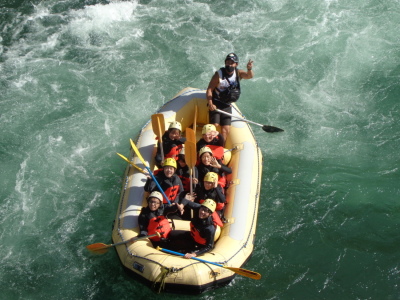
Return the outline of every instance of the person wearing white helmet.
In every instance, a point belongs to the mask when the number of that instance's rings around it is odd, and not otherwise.
[[[169,249],[186,253],[184,257],[189,258],[195,257],[208,252],[212,250],[214,246],[214,240],[216,229],[216,225],[213,220],[212,215],[215,211],[216,205],[215,201],[211,199],[207,199],[201,204],[186,200],[182,203],[195,210],[195,212],[190,224],[190,231],[176,230],[172,231],[169,236]]]
[[[232,114],[231,103],[238,100],[241,92],[240,83],[240,79],[251,79],[254,75],[252,68],[253,68],[253,61],[249,60],[247,64],[247,70],[237,69],[239,62],[238,56],[234,53],[229,53],[225,59],[225,67],[220,68],[217,72],[215,72],[209,83],[206,94],[209,110],[210,123],[217,125],[221,125],[222,129],[222,133],[225,142],[230,131],[231,117],[215,111],[217,108]]]
[[[183,205],[174,203],[173,205],[169,206],[165,206],[163,203],[163,197],[161,193],[157,191],[153,191],[147,198],[147,206],[142,208],[138,218],[139,228],[140,230],[139,237],[153,234],[158,232],[161,236],[155,236],[150,238],[150,239],[155,247],[166,241],[167,238],[172,229],[168,220],[168,215],[172,213],[176,213],[178,210],[183,211]]]
[[[213,152],[214,156],[218,158],[218,159],[222,159],[224,152],[224,145],[225,143],[222,134],[217,131],[215,125],[213,124],[207,124],[203,126],[202,133],[202,137],[196,144],[196,148],[198,153],[202,147],[209,146]]]
[[[209,172],[213,172],[218,174],[219,178],[218,182],[222,188],[226,188],[226,174],[231,174],[233,170],[221,162],[223,161],[213,156],[213,151],[207,146],[200,149],[199,154],[199,164],[197,165],[198,173],[198,178],[199,182],[203,182],[205,175]]]
[[[158,167],[162,167],[162,161],[167,158],[173,158],[176,160],[178,159],[178,155],[184,144],[187,139],[181,136],[182,128],[181,123],[177,121],[173,121],[169,126],[168,130],[164,133],[162,137],[162,141],[158,141],[158,145],[155,160]],[[164,157],[161,157],[161,147],[163,147]]]

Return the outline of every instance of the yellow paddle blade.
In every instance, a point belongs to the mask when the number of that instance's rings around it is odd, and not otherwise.
[[[226,269],[228,269],[236,273],[237,274],[250,278],[258,280],[262,279],[261,278],[261,274],[260,274],[256,272],[240,268],[229,267],[223,266]]]
[[[194,130],[190,128],[186,128],[186,140],[190,142],[193,142],[195,145],[196,143],[195,133]],[[186,151],[185,152],[186,154]]]
[[[124,156],[122,154],[118,153],[116,154],[118,155],[127,162],[137,169],[141,172],[145,174],[147,174],[144,170],[139,167],[129,160]]]
[[[96,254],[102,254],[106,253],[111,245],[107,245],[102,243],[96,243],[94,244],[93,244],[86,246],[87,249],[92,252]]]
[[[192,168],[195,166],[197,158],[196,148],[196,144],[188,140],[185,143],[185,158],[186,164],[190,167],[188,168]]]
[[[130,141],[132,148],[137,156],[143,164],[143,165],[147,166],[146,162],[143,158],[138,149],[134,143],[132,139],[130,139]]]
[[[160,140],[165,131],[165,124],[164,115],[161,113],[157,114],[153,114],[151,117],[152,125],[154,133],[155,133]]]

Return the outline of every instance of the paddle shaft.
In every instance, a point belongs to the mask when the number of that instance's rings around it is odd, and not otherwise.
[[[163,195],[167,201],[170,206],[171,204],[169,198],[168,198],[163,190],[152,172],[141,155],[138,149],[132,140],[133,139],[130,139],[131,145],[134,151],[145,167],[156,184],[158,188]]]
[[[216,109],[216,111],[218,111],[220,113],[236,118],[243,121],[257,125],[261,127],[265,126],[264,125],[257,123],[253,121],[242,118],[229,113],[221,110],[220,109]]]
[[[130,239],[126,241],[119,242],[114,244],[107,245],[106,249],[107,248],[114,247],[120,245],[125,244],[129,242],[133,242],[136,241],[153,237],[158,236],[160,236],[159,233],[156,233],[154,234],[141,237],[137,237],[137,236]]]

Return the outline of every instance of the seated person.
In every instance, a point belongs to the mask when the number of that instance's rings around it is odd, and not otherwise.
[[[222,159],[224,148],[223,150],[225,142],[223,136],[217,131],[215,126],[212,124],[207,124],[203,126],[202,133],[202,137],[196,144],[196,148],[198,153],[199,152],[201,148],[207,146],[213,150],[218,150],[218,154],[217,156],[215,152],[214,154],[218,159]]]
[[[231,174],[232,172],[231,168],[223,164],[221,160],[214,157],[212,150],[208,147],[202,147],[199,152],[199,162],[197,166],[198,172],[198,178],[199,182],[204,181],[204,176],[209,172],[213,172],[218,174],[219,178],[218,182],[222,188],[226,188],[226,174]]]
[[[226,203],[226,198],[224,192],[222,188],[218,183],[218,175],[213,172],[208,172],[204,177],[203,182],[199,182],[196,186],[195,193],[195,202],[202,204],[206,199],[213,199],[216,203],[216,211],[220,217],[222,217],[224,208]]]
[[[158,232],[160,236],[156,236],[149,238],[152,242],[154,247],[161,246],[166,240],[168,236],[171,231],[171,227],[169,222],[167,218],[170,213],[174,213],[178,211],[183,211],[183,204],[178,205],[175,204],[170,206],[163,206],[163,197],[161,193],[157,191],[153,191],[147,199],[148,206],[142,208],[138,218],[140,232],[139,237],[144,236],[151,235]]]
[[[177,166],[176,160],[172,158],[167,158],[164,162],[164,167],[155,176],[155,178],[165,194],[168,198],[171,203],[175,202],[179,203],[185,196],[185,192],[181,181],[179,177],[175,173]],[[144,187],[145,191],[150,193],[154,191],[160,191],[157,185],[152,178],[148,178],[148,179]],[[168,203],[167,199],[163,199],[164,204]]]
[[[216,228],[212,218],[212,214],[215,210],[216,204],[214,200],[210,199],[206,199],[202,204],[197,203],[186,200],[182,203],[196,211],[190,223],[190,231],[176,230],[170,232],[168,248],[182,253],[186,253],[184,257],[187,258],[192,258],[212,250],[214,246],[214,239]]]
[[[187,140],[181,136],[182,128],[181,123],[175,121],[170,124],[168,129],[162,137],[162,141],[158,141],[157,153],[155,157],[156,165],[160,168],[163,160],[167,158],[173,158],[176,160],[178,159],[178,155],[180,151],[183,147],[183,143]],[[164,157],[161,157],[161,147],[163,147]]]

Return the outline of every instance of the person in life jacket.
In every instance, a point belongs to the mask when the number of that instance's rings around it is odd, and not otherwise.
[[[170,224],[167,218],[170,213],[174,213],[178,211],[178,210],[183,211],[183,205],[177,205],[175,202],[174,205],[168,206],[163,206],[163,197],[161,193],[157,191],[153,191],[147,199],[148,206],[142,208],[138,218],[139,228],[140,230],[139,237],[144,236],[151,235],[158,232],[160,236],[156,236],[149,238],[152,242],[154,247],[158,246],[166,241],[171,230]]]
[[[202,147],[199,152],[199,164],[197,165],[198,171],[198,178],[199,182],[203,182],[205,176],[208,172],[212,172],[217,173],[219,178],[218,182],[222,188],[226,188],[226,174],[232,174],[232,169],[222,163],[222,161],[217,159],[213,156],[212,150],[208,147]]]
[[[214,238],[216,230],[216,226],[213,221],[212,214],[215,211],[216,205],[215,201],[211,199],[207,199],[201,204],[185,200],[183,204],[195,210],[194,215],[190,223],[190,231],[175,230],[170,233],[169,246],[168,244],[169,249],[186,253],[184,257],[189,258],[195,257],[212,250],[214,246]]]
[[[198,153],[202,147],[208,146],[212,151],[214,156],[218,159],[223,159],[224,151],[224,145],[225,143],[222,134],[217,131],[215,125],[211,124],[207,124],[203,126],[202,131],[202,137],[196,144],[196,148]]]
[[[184,144],[187,139],[181,136],[182,128],[180,122],[174,121],[169,126],[168,130],[164,133],[162,137],[162,141],[158,141],[157,154],[156,152],[155,161],[157,166],[160,167],[162,166],[162,161],[167,158],[173,158],[176,160],[178,159],[178,155]],[[161,146],[163,147],[164,157],[161,157]]]
[[[199,182],[196,186],[195,191],[195,202],[202,204],[206,199],[213,199],[216,203],[216,211],[220,217],[224,216],[223,215],[223,210],[225,206],[226,202],[226,198],[224,192],[222,188],[218,183],[218,174],[212,172],[208,172],[204,177],[203,182]]]
[[[225,66],[221,68],[216,72],[215,72],[210,81],[206,93],[209,110],[209,116],[210,122],[216,125],[221,125],[222,129],[222,135],[225,141],[230,131],[231,117],[215,111],[217,108],[232,114],[231,103],[238,100],[241,92],[240,83],[240,79],[251,79],[254,75],[252,68],[253,68],[253,61],[249,60],[247,64],[247,71],[239,69],[237,69],[239,62],[238,56],[234,53],[229,53],[225,59]]]
[[[164,160],[164,165],[162,171],[158,172],[155,176],[155,178],[165,194],[168,198],[171,203],[177,202],[178,204],[186,195],[186,194],[183,188],[182,182],[179,177],[175,173],[177,166],[176,160],[172,158],[168,158]],[[157,185],[152,178],[148,178],[143,190],[150,193],[154,191],[160,191]],[[163,198],[163,202],[164,204],[168,203],[167,199]],[[179,215],[174,215],[176,218],[180,218]]]

